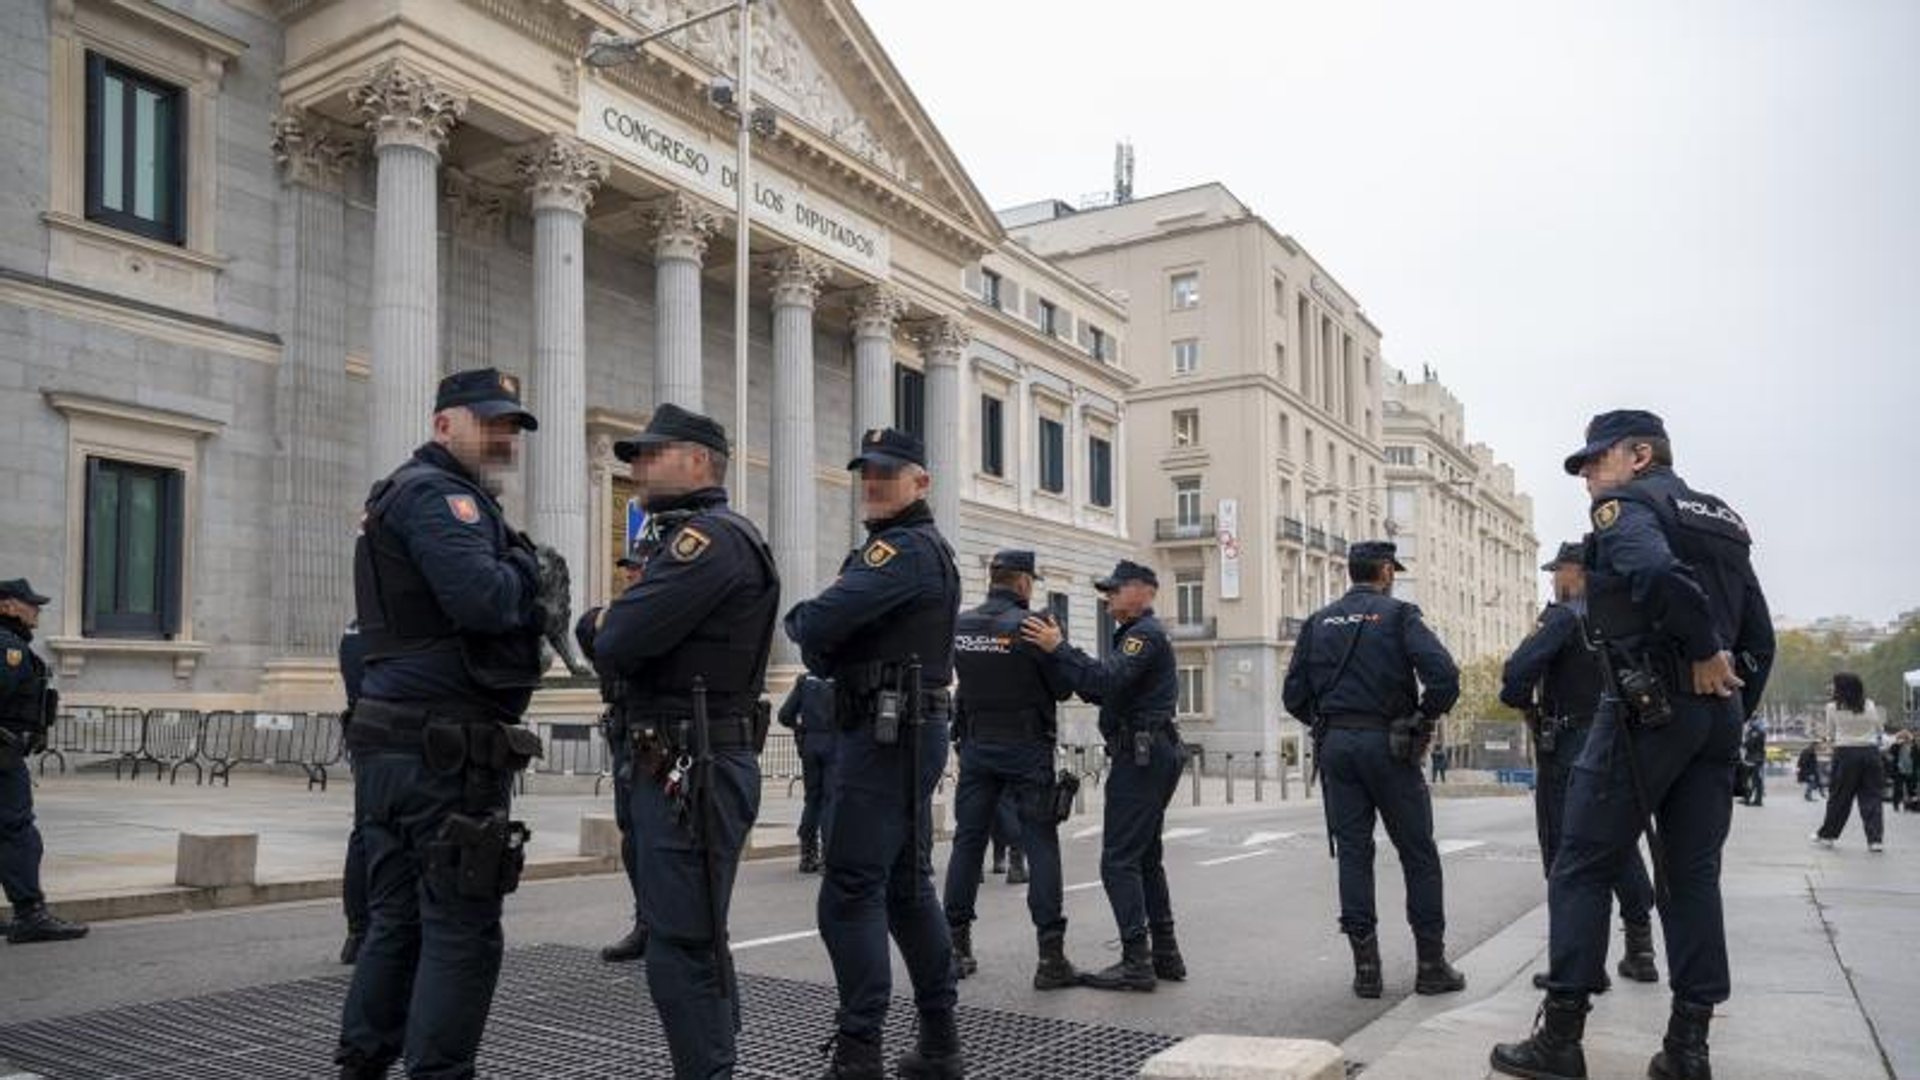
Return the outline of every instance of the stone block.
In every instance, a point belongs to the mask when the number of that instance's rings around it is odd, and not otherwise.
[[[621,852],[621,837],[615,817],[611,815],[585,814],[580,818],[579,853],[582,857],[619,859]]]
[[[176,861],[176,885],[198,888],[219,888],[233,886],[250,886],[255,884],[258,853],[258,835],[251,833],[198,834],[180,833]]]
[[[1211,1035],[1201,1035],[1187,1039],[1145,1061],[1139,1075],[1145,1080],[1328,1080],[1345,1080],[1342,1052],[1334,1044],[1317,1040]]]

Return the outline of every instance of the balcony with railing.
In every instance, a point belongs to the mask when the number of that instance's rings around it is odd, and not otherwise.
[[[1305,528],[1303,522],[1298,518],[1283,516],[1278,519],[1276,535],[1281,542],[1298,544],[1304,542]]]
[[[1349,547],[1347,538],[1337,534],[1330,536],[1330,549],[1333,554],[1341,556],[1345,556],[1348,552]]]
[[[1307,529],[1307,543],[1309,547],[1320,550],[1326,550],[1328,546],[1328,536],[1325,530],[1317,527]]]
[[[1278,623],[1278,637],[1283,641],[1289,642],[1297,640],[1305,624],[1305,619],[1296,617],[1282,617]]]
[[[1160,518],[1155,520],[1154,534],[1156,542],[1189,542],[1214,540],[1217,531],[1215,515],[1207,514],[1189,518]]]
[[[1167,626],[1168,636],[1177,641],[1190,641],[1213,640],[1217,635],[1217,618],[1207,617],[1202,619],[1191,621],[1176,621]]]

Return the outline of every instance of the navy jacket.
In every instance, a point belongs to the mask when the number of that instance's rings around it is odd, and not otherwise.
[[[1023,727],[1034,737],[1052,737],[1057,733],[1056,703],[1070,696],[1073,689],[1063,666],[1021,638],[1020,625],[1032,613],[1027,604],[1011,591],[993,589],[981,605],[961,612],[955,627],[955,660],[959,676],[958,709],[964,723],[970,723],[975,733],[988,732],[1004,738],[1006,733]]]
[[[778,722],[799,736],[804,736],[830,733],[835,727],[834,688],[832,681],[803,673],[797,679],[777,713]]]
[[[1504,663],[1499,700],[1512,708],[1524,710],[1534,705],[1534,687],[1541,687],[1540,704],[1543,716],[1581,719],[1590,718],[1596,710],[1603,683],[1597,655],[1587,643],[1582,615],[1570,605],[1551,604],[1541,613],[1534,630]]]
[[[952,681],[953,631],[959,605],[959,581],[951,550],[924,503],[915,503],[891,519],[869,522],[867,542],[847,557],[835,582],[818,595],[794,606],[784,618],[785,633],[799,646],[808,671],[823,677],[838,677],[853,667],[878,662],[902,662],[915,655],[920,659],[922,685],[929,690],[945,687]]]
[[[1356,585],[1339,600],[1308,617],[1295,646],[1283,686],[1283,701],[1290,715],[1310,724],[1317,716],[1358,715],[1394,719],[1417,714],[1432,722],[1450,710],[1459,696],[1459,671],[1450,654],[1424,622],[1418,607],[1394,598],[1370,586]],[[1350,647],[1352,655],[1343,673],[1339,669]]]
[[[1112,739],[1126,730],[1152,730],[1172,723],[1177,707],[1178,685],[1173,647],[1151,608],[1136,619],[1115,628],[1108,657],[1102,662],[1064,641],[1052,655],[1076,694],[1086,701],[1099,707],[1098,726],[1102,735]]]
[[[0,725],[19,732],[48,723],[54,718],[39,716],[49,676],[47,666],[31,649],[32,632],[23,624],[11,618],[0,618]]]

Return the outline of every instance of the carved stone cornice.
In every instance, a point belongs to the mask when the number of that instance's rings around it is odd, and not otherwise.
[[[881,285],[865,287],[855,294],[852,307],[854,337],[875,337],[891,339],[896,325],[907,309],[906,300],[897,290]]]
[[[942,316],[916,324],[913,330],[913,338],[920,347],[923,356],[928,364],[957,364],[966,347],[971,341],[971,327],[962,319]]]
[[[655,231],[654,252],[656,260],[675,259],[702,260],[710,238],[718,224],[716,216],[697,200],[677,192],[650,203],[645,212],[648,222]]]
[[[448,168],[441,171],[441,192],[447,230],[452,235],[473,240],[490,240],[498,236],[513,197],[510,191],[481,181],[457,169]]]
[[[583,215],[593,199],[595,191],[607,175],[609,166],[606,157],[590,150],[578,140],[570,136],[556,135],[521,156],[516,164],[519,175],[527,184],[533,210],[558,209]]]
[[[784,250],[777,257],[772,268],[774,281],[772,297],[774,306],[814,306],[821,286],[829,277],[830,265],[826,260],[807,249],[795,247]]]
[[[307,186],[336,193],[343,189],[344,175],[363,150],[365,139],[357,133],[304,110],[288,109],[273,120],[271,149],[286,184]]]
[[[403,62],[391,59],[376,68],[348,90],[348,101],[363,117],[374,138],[375,150],[392,145],[414,146],[438,155],[453,127],[469,105],[465,93],[444,86]]]

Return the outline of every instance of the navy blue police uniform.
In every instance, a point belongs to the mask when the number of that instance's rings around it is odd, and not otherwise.
[[[1123,960],[1102,971],[1082,975],[1082,984],[1101,989],[1152,990],[1156,979],[1184,979],[1186,971],[1176,943],[1173,905],[1163,859],[1162,837],[1166,809],[1177,787],[1183,764],[1182,739],[1175,720],[1178,690],[1174,651],[1162,625],[1150,608],[1113,629],[1108,656],[1102,661],[1065,642],[1052,653],[1078,697],[1098,707],[1098,726],[1111,760],[1104,790],[1101,877],[1121,941]],[[1157,577],[1150,568],[1125,560],[1095,586],[1105,593],[1136,580],[1157,587]]]
[[[843,563],[835,583],[786,613],[785,629],[811,672],[834,680],[839,729],[830,779],[832,818],[825,842],[825,869],[816,913],[840,994],[834,1055],[827,1076],[879,1077],[880,1042],[891,990],[890,933],[905,959],[919,1013],[920,1049],[900,1061],[902,1076],[947,1076],[960,1059],[953,1015],[957,994],[948,927],[933,885],[931,794],[947,763],[954,632],[960,589],[952,551],[923,500],[886,519],[867,521],[868,537]],[[867,431],[850,469],[925,466],[920,440],[892,429]]]
[[[78,938],[88,932],[86,927],[53,917],[47,908],[39,877],[44,845],[35,821],[28,756],[45,749],[48,728],[56,720],[57,704],[46,663],[31,649],[33,633],[23,620],[0,615],[0,888],[13,908],[13,918],[0,928],[13,944]],[[35,593],[25,578],[0,582],[0,600],[12,600],[39,608],[49,603],[49,598]]]
[[[1356,953],[1355,993],[1372,998],[1380,993],[1374,882],[1374,821],[1381,819],[1399,856],[1405,882],[1406,912],[1420,957],[1416,991],[1434,993],[1457,989],[1458,976],[1446,964],[1442,865],[1433,837],[1431,798],[1421,767],[1433,728],[1459,697],[1458,667],[1424,620],[1419,609],[1370,584],[1356,584],[1340,599],[1310,616],[1301,629],[1283,684],[1283,701],[1289,713],[1313,724],[1324,802],[1339,861],[1340,926]],[[1367,540],[1350,548],[1349,565],[1400,567],[1393,543]]]
[[[364,833],[356,819],[350,830],[343,868],[342,903],[349,931],[339,958],[344,965],[356,962],[371,919],[368,872]],[[343,632],[337,651],[337,664],[342,677],[346,706],[341,716],[344,737],[350,729],[353,709],[360,695],[365,673],[364,641],[356,623],[350,623]]]
[[[826,823],[829,784],[828,777],[833,761],[835,728],[833,683],[802,671],[778,712],[778,721],[792,732],[801,766],[803,793],[803,807],[797,831],[801,849],[799,869],[802,873],[818,873],[822,868],[820,838]]]
[[[1546,607],[1533,630],[1503,665],[1500,701],[1526,714],[1534,739],[1538,772],[1534,792],[1536,826],[1544,873],[1549,874],[1564,831],[1565,803],[1574,765],[1585,744],[1600,697],[1602,677],[1586,628],[1584,596]],[[1637,847],[1622,864],[1613,892],[1623,923],[1625,950],[1617,966],[1621,976],[1646,983],[1659,980],[1652,956],[1651,917],[1654,890]],[[1555,561],[1542,567],[1550,572],[1561,564],[1584,565],[1584,544],[1563,544]],[[1536,983],[1544,988],[1545,976],[1537,976]],[[1595,990],[1605,990],[1605,976]]]
[[[1589,991],[1604,975],[1609,900],[1620,865],[1652,816],[1665,851],[1654,869],[1673,1000],[1667,1035],[1648,1072],[1656,1080],[1693,1080],[1710,1075],[1706,1034],[1714,1005],[1727,1000],[1731,991],[1719,883],[1720,856],[1731,818],[1733,770],[1743,719],[1756,708],[1772,663],[1774,643],[1767,603],[1750,562],[1751,536],[1743,519],[1721,499],[1693,490],[1669,467],[1656,463],[1623,485],[1599,494],[1592,505],[1592,544],[1588,557],[1588,619],[1612,676],[1567,792],[1564,832],[1549,880],[1550,966],[1541,1028],[1528,1041],[1496,1047],[1491,1058],[1496,1071],[1519,1076],[1586,1073],[1580,1046]],[[1634,436],[1665,439],[1664,424],[1648,411],[1620,411],[1596,416],[1587,431],[1587,445],[1566,460],[1566,471],[1577,476],[1587,461]],[[1733,697],[1693,693],[1692,666],[1725,651],[1733,655],[1744,686]]]
[[[1020,636],[1021,622],[1031,614],[1027,602],[1011,589],[994,587],[981,605],[961,612],[955,628],[954,651],[959,680],[955,728],[961,765],[955,797],[957,822],[945,880],[944,907],[954,945],[958,973],[965,978],[977,965],[971,951],[971,932],[985,851],[994,821],[1010,801],[1015,810],[1018,831],[1008,840],[1027,856],[1030,878],[1026,901],[1038,936],[1042,964],[1034,979],[1038,990],[1074,986],[1076,975],[1062,953],[1067,924],[1063,909],[1063,884],[1054,804],[1057,703],[1072,695],[1072,687],[1061,667]],[[996,553],[989,569],[1033,575],[1034,555],[1028,550]]]
[[[676,1077],[706,1080],[733,1077],[740,1015],[726,922],[739,860],[759,809],[762,786],[758,760],[770,720],[761,698],[780,595],[772,552],[753,523],[730,507],[724,490],[714,486],[671,497],[648,497],[647,512],[659,525],[659,549],[647,559],[643,578],[605,608],[592,644],[596,669],[624,684],[616,695],[631,749],[631,808],[642,902],[650,929],[644,978],[666,1034]],[[643,433],[615,445],[616,454],[625,461],[653,446],[683,442],[725,453],[725,430],[711,419],[664,403]]]
[[[343,1080],[381,1077],[400,1058],[416,1080],[460,1080],[471,1076],[503,956],[502,901],[517,886],[526,830],[508,819],[512,773],[538,751],[537,738],[517,724],[541,675],[537,556],[531,542],[512,529],[482,481],[441,445],[430,442],[370,491],[355,554],[356,611],[366,666],[348,735],[356,766],[355,819],[365,844],[372,918],[346,1000],[337,1059]],[[487,369],[457,372],[441,381],[435,411],[464,407],[480,417],[513,417],[528,431],[536,422],[519,404],[517,379]]]

